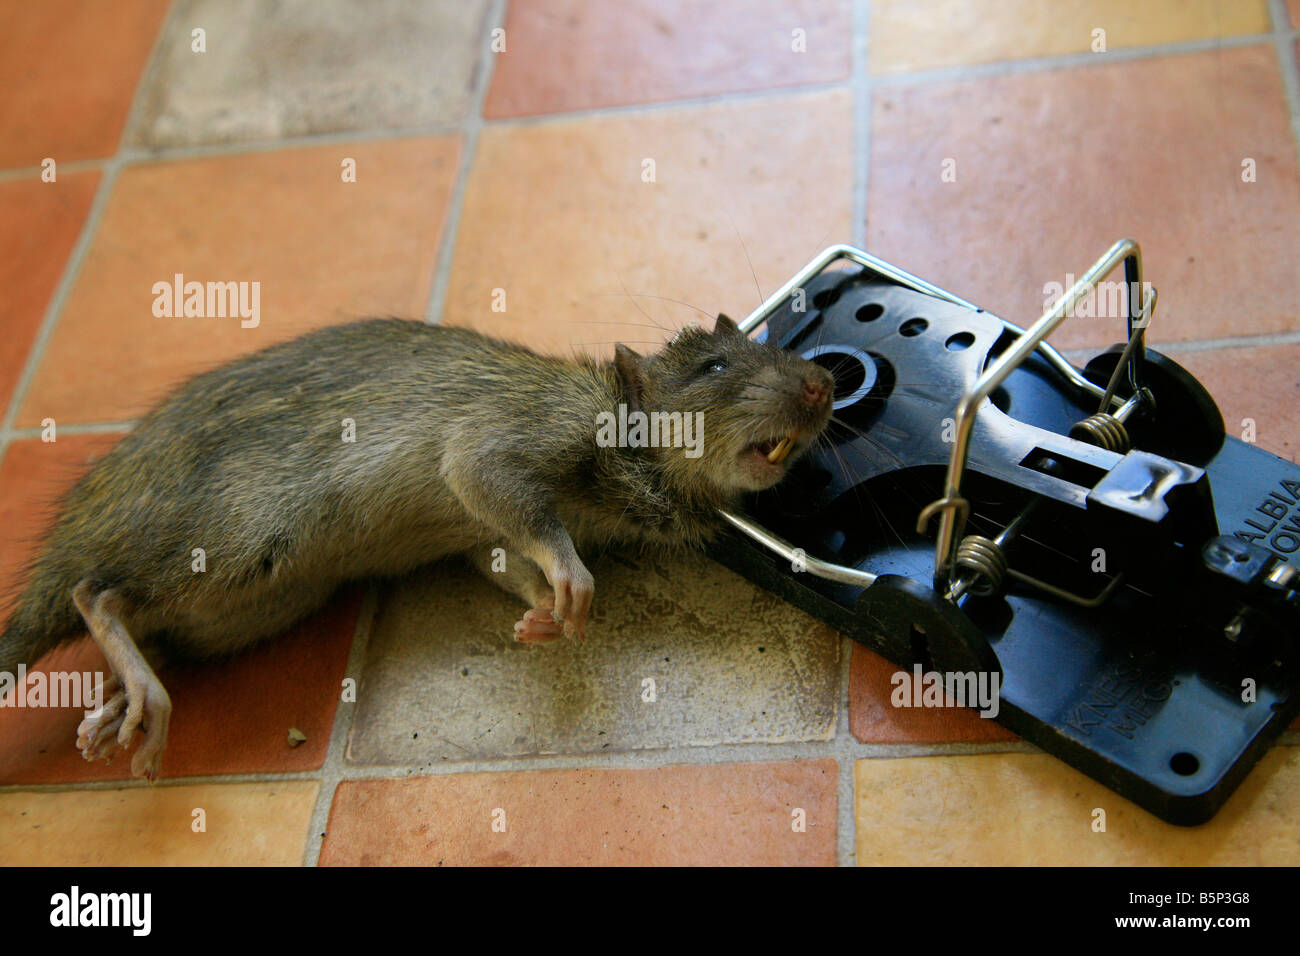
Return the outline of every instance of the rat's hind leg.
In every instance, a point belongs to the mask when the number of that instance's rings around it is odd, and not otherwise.
[[[100,690],[98,710],[86,716],[77,729],[77,746],[86,761],[108,760],[122,748],[117,739],[121,725],[126,718],[128,701],[126,693],[117,677],[111,673]],[[138,648],[151,668],[156,672],[160,665],[163,656],[157,648],[152,646]]]
[[[520,554],[498,547],[483,545],[470,551],[467,555],[472,564],[489,580],[509,593],[517,596],[532,607],[514,626],[515,640],[526,643],[545,643],[563,636],[563,623],[553,617],[555,602],[554,593],[541,569],[532,561]]]
[[[138,728],[143,730],[143,739],[132,760],[132,774],[155,781],[159,773],[161,753],[165,747],[171,708],[169,696],[128,630],[129,604],[119,592],[111,589],[97,592],[89,581],[83,581],[73,590],[73,598],[85,621],[92,637],[104,655],[114,676],[111,683],[105,686],[105,694],[114,691],[113,698],[102,702],[102,712],[78,727],[78,744],[90,760],[96,755],[110,755],[119,746],[125,749],[131,746]],[[84,736],[87,747],[81,747]],[[115,738],[108,737],[115,731]]]

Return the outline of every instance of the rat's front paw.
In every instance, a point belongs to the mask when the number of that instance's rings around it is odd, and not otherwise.
[[[574,566],[557,569],[549,578],[555,597],[554,618],[563,623],[565,633],[571,633],[580,641],[585,641],[585,626],[594,594],[594,579],[588,570],[578,561]]]

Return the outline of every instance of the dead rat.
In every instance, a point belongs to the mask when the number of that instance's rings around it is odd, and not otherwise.
[[[323,329],[233,361],[188,381],[126,436],[70,491],[0,641],[0,670],[14,671],[88,629],[113,672],[101,712],[79,726],[77,744],[87,760],[110,756],[144,734],[131,763],[134,775],[157,778],[172,705],[153,668],[171,655],[202,659],[226,655],[282,631],[318,607],[346,580],[402,573],[445,556],[462,552],[493,581],[529,604],[514,634],[524,642],[551,641],[568,629],[581,640],[595,585],[578,549],[624,544],[670,547],[700,545],[719,529],[716,508],[735,508],[744,493],[770,487],[821,432],[830,417],[833,377],[819,365],[750,339],[723,315],[712,333],[687,328],[654,356],[643,357],[620,345],[612,362],[550,357],[467,330],[381,318]]]

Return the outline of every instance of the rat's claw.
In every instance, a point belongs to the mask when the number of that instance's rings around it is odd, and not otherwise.
[[[77,747],[82,753],[85,760],[92,761],[102,758],[107,760],[116,752],[119,746],[115,738],[123,721],[128,698],[124,691],[119,691],[105,703],[97,714],[85,718],[78,727]]]
[[[576,568],[555,574],[555,579],[551,583],[555,593],[555,620],[563,624],[565,633],[571,633],[580,641],[585,641],[585,625],[594,594],[594,580],[589,571],[579,563]]]
[[[139,748],[132,758],[132,774],[142,776],[151,782],[156,780],[160,771],[160,758],[165,747],[171,711],[170,698],[161,684],[156,678],[146,683],[128,683],[126,692],[127,708],[117,735],[117,744],[124,749],[129,749],[138,730],[143,731]]]

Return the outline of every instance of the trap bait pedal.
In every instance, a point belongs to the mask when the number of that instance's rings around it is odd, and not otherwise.
[[[723,513],[734,528],[712,548],[712,556],[903,668],[999,678],[998,722],[1166,821],[1189,826],[1209,820],[1300,710],[1300,467],[1229,435],[1212,397],[1187,371],[1143,342],[1157,296],[1143,281],[1139,246],[1125,239],[1115,245],[1029,329],[1022,328],[848,245],[828,247],[747,318],[741,328],[826,367],[835,376],[834,417],[824,438],[793,466],[784,483],[748,499],[745,514]],[[1044,340],[1122,262],[1128,339],[1077,368]]]

